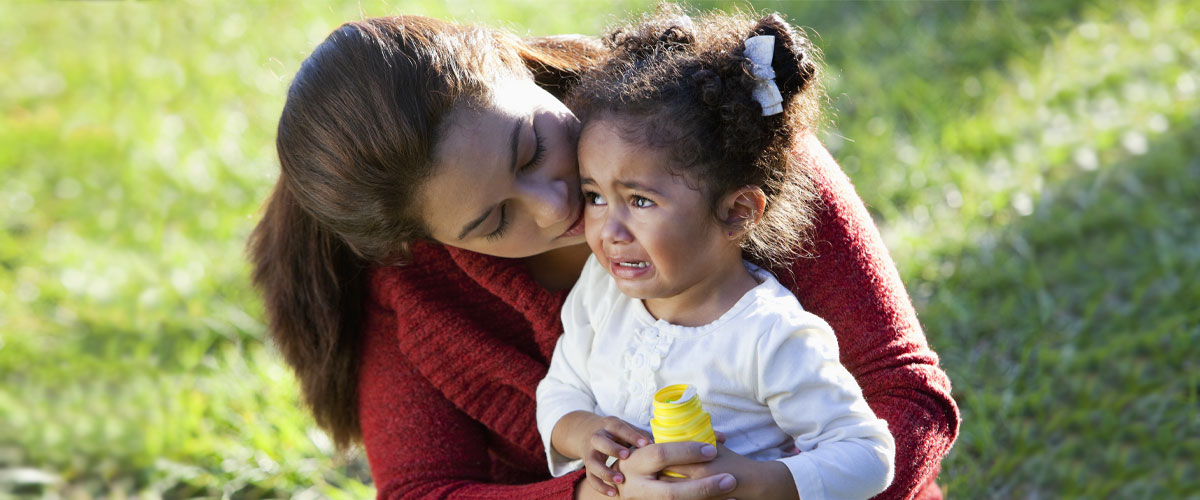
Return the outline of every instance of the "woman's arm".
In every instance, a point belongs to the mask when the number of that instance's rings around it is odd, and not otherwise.
[[[398,348],[394,336],[394,321],[385,310],[374,304],[368,306],[367,323],[360,376],[359,402],[364,444],[379,499],[425,499],[485,500],[514,499],[551,500],[609,498],[582,482],[583,470],[545,481],[516,485],[494,483],[491,474],[491,459],[488,451],[487,432],[482,425],[461,412],[415,370]],[[627,488],[630,498],[694,500],[722,498],[737,485],[732,477],[725,474],[678,483],[636,481]],[[700,443],[671,443],[657,446],[659,453],[652,452],[633,461],[630,470],[640,473],[639,480],[667,467],[710,460],[712,455],[703,453]]]
[[[522,446],[527,449],[509,449],[509,457],[530,456],[538,437],[524,434],[508,436],[523,445],[497,438],[486,426],[461,410],[426,377],[408,356],[402,331],[417,325],[441,324],[448,328],[463,328],[452,318],[423,317],[436,311],[451,313],[422,302],[422,298],[404,292],[409,285],[428,292],[431,284],[444,282],[451,268],[433,252],[421,257],[421,266],[403,270],[407,278],[400,281],[384,278],[372,286],[378,295],[367,301],[359,380],[359,405],[363,438],[379,498],[498,499],[542,499],[597,498],[603,496],[581,481],[583,472],[576,472],[560,478],[524,484],[540,475],[529,468],[530,463],[513,468],[498,464],[506,454],[502,447]],[[629,489],[636,498],[670,498],[678,500],[703,500],[731,490],[737,482],[726,474],[674,484],[645,484]],[[709,461],[713,455],[704,453],[699,443],[671,443],[659,446],[661,453],[645,455],[631,462],[635,471],[652,475],[666,467]],[[533,416],[530,399],[514,398],[507,414]],[[436,347],[424,351],[420,356],[460,356],[462,352],[447,353]],[[525,432],[533,422],[510,422],[506,423]],[[463,373],[440,373],[450,377],[461,378]],[[439,288],[434,295],[446,293]]]
[[[550,480],[524,485],[491,484],[491,459],[488,452],[488,435],[483,426],[460,411],[416,371],[399,349],[395,337],[395,321],[390,312],[372,303],[368,308],[359,385],[359,406],[365,447],[379,499],[410,499],[425,498],[454,499],[572,499],[583,473],[576,473]]]
[[[910,498],[938,470],[940,462],[956,438],[960,419],[958,409],[950,394],[950,382],[927,343],[905,289],[872,220],[847,177],[814,135],[800,139],[794,149],[806,164],[812,166],[825,208],[820,212],[814,235],[816,258],[797,258],[790,270],[774,270],[782,283],[794,292],[805,309],[828,321],[838,339],[841,361],[855,377],[875,415],[887,421],[896,444],[895,476],[891,486],[876,498]]]

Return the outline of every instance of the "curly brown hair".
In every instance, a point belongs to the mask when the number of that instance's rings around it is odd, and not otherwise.
[[[750,14],[714,12],[691,17],[675,4],[663,4],[654,12],[610,31],[603,39],[612,53],[606,63],[584,73],[566,101],[585,124],[603,119],[616,126],[624,141],[666,151],[675,162],[670,168],[704,192],[714,212],[720,196],[746,185],[759,186],[768,200],[760,222],[749,229],[741,247],[753,258],[766,264],[780,264],[806,252],[819,200],[813,180],[803,163],[790,153],[795,137],[817,130],[824,94],[820,81],[820,54],[803,32],[792,27],[776,13],[759,18]],[[774,35],[773,68],[783,101],[784,112],[763,117],[763,107],[751,96],[756,83],[750,60],[744,54],[746,38],[757,35]]]

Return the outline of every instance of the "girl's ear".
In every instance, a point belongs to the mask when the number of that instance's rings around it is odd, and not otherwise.
[[[762,189],[756,186],[747,185],[730,192],[722,198],[718,206],[718,215],[720,220],[730,228],[737,228],[733,235],[740,236],[759,222],[765,210],[766,198]]]

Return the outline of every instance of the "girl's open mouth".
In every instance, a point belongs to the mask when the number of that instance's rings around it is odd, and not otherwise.
[[[614,277],[624,279],[636,279],[641,277],[648,273],[653,266],[647,261],[629,260],[610,260],[610,272]]]

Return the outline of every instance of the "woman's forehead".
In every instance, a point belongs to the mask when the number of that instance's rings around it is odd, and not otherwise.
[[[421,188],[419,199],[424,218],[435,236],[443,238],[451,232],[450,228],[470,219],[486,208],[487,202],[496,196],[491,191],[498,191],[508,177],[508,159],[511,155],[511,132],[520,121],[505,113],[500,113],[493,109],[469,109],[457,114],[459,119],[448,127],[440,140],[433,159],[434,164],[431,175]]]
[[[508,139],[514,124],[527,118],[540,102],[538,91],[545,93],[531,81],[505,80],[494,85],[488,98],[475,101],[466,101],[455,107],[447,117],[433,152],[433,160],[436,164],[459,161],[461,157],[489,156],[504,153],[496,150],[497,146],[504,148],[508,146],[502,142]]]
[[[538,105],[538,94],[528,89],[539,90],[532,82],[510,81],[495,84],[490,100],[456,107],[447,118],[448,122],[439,138],[434,150],[432,174],[422,187],[419,199],[424,218],[436,237],[457,237],[457,228],[475,218],[492,204],[509,183],[521,136],[528,123],[532,112]]]

